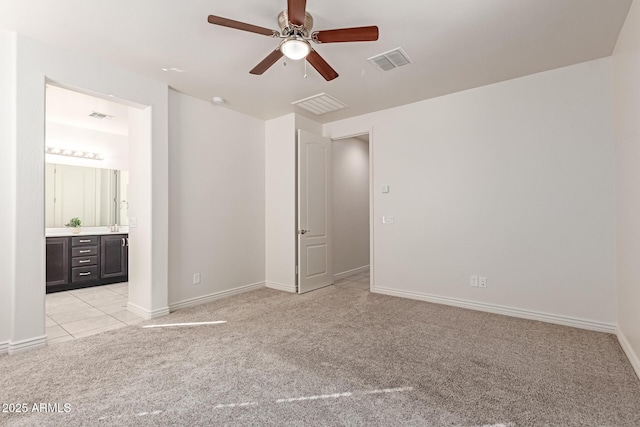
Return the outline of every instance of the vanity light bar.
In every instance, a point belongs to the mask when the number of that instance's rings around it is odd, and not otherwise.
[[[94,160],[104,160],[104,156],[102,154],[98,153],[76,150],[57,148],[59,147],[51,147],[47,146],[45,149],[45,153],[48,154],[59,155],[71,157],[82,158]]]

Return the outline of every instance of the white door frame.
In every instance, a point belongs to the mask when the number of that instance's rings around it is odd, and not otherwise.
[[[17,353],[46,345],[45,311],[45,199],[44,171],[45,117],[45,86],[48,81],[63,82],[70,89],[86,88],[89,93],[113,94],[119,100],[131,99],[142,105],[150,105],[154,110],[149,131],[153,136],[153,145],[149,155],[154,166],[151,170],[149,192],[153,194],[152,219],[153,239],[139,239],[151,248],[149,252],[150,261],[144,267],[152,279],[153,290],[146,293],[154,315],[160,311],[157,307],[168,306],[167,278],[168,230],[168,185],[166,179],[168,172],[168,101],[166,84],[140,76],[115,65],[82,54],[61,49],[13,33],[2,38],[3,51],[6,38],[12,69],[7,81],[13,80],[6,95],[14,108],[8,117],[8,146],[6,152],[14,159],[7,175],[13,181],[7,193],[7,219],[14,225],[7,227],[11,259],[5,263],[10,268],[6,275],[9,282],[6,286],[11,300],[6,304],[10,321],[7,331],[8,345],[0,342],[0,352]]]
[[[370,279],[369,288],[370,292],[374,292],[375,283],[374,276],[375,278],[374,237],[374,184],[373,180],[374,164],[373,159],[374,153],[373,146],[374,140],[373,135],[374,127],[369,128],[369,129],[343,135],[330,136],[332,142],[338,141],[344,139],[351,138],[363,135],[368,134],[369,138],[369,235],[370,253],[369,257],[370,273]]]
[[[140,127],[145,129],[145,136],[150,142],[149,149],[152,149],[152,117],[151,106],[139,104],[124,98],[120,98],[116,100],[109,99],[108,96],[84,87],[80,87],[57,81],[49,78],[45,78],[45,86],[50,85],[97,98],[102,98],[140,111],[149,110],[148,123],[140,121]],[[141,309],[131,303],[132,297],[131,298],[132,291],[144,292],[149,291],[153,300],[156,296],[154,287],[149,285],[152,281],[152,272],[143,270],[138,275],[132,274],[129,275],[129,291],[127,309],[144,318],[149,318],[158,317],[168,314],[168,308],[160,310],[156,313],[151,313],[144,309]],[[129,251],[129,258],[132,262],[129,263],[131,274],[131,266],[135,267],[139,263],[138,256],[134,251]],[[141,238],[140,241],[144,240],[144,245],[150,249],[152,246],[152,234],[148,233]],[[140,158],[135,158],[130,163],[129,171],[136,170],[139,166]],[[149,174],[153,164],[153,157],[149,152]],[[150,185],[153,180],[149,176],[149,182],[142,184],[148,186],[149,193],[151,191]],[[148,211],[152,209],[149,200],[149,204],[144,206]],[[46,119],[47,106],[45,101],[44,108],[45,117]],[[129,154],[132,149],[131,141],[129,141]],[[43,157],[42,169],[44,169],[46,163]],[[145,283],[138,283],[135,279],[143,279],[139,281]],[[42,144],[46,144],[46,134],[45,139]],[[136,289],[144,286],[146,289]],[[151,222],[150,218],[144,222]],[[131,228],[128,234],[132,234]],[[41,186],[44,188],[44,181]],[[45,231],[46,233],[46,225],[44,225]],[[130,117],[130,124],[132,120]]]

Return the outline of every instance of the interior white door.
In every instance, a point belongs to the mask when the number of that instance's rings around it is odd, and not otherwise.
[[[304,293],[333,284],[333,277],[330,233],[331,225],[330,209],[331,193],[330,177],[331,143],[330,139],[302,130],[298,130],[298,210],[297,214],[298,234],[298,293]]]

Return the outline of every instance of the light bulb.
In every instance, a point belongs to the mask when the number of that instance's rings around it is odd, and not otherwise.
[[[297,60],[305,58],[309,54],[311,50],[310,45],[305,40],[297,38],[291,38],[283,41],[280,48],[283,54],[288,58],[292,60]]]

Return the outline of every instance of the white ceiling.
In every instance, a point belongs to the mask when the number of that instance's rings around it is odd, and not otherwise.
[[[379,25],[381,38],[376,42],[329,44],[314,46],[341,76],[327,83],[309,66],[307,79],[303,78],[303,61],[291,62],[284,68],[282,59],[262,76],[249,75],[249,71],[278,45],[276,39],[209,24],[206,16],[213,14],[277,30],[277,14],[286,7],[286,0],[134,0],[87,1],[83,0],[1,0],[0,5],[0,26],[48,43],[92,55],[167,83],[176,90],[207,100],[215,95],[228,99],[228,108],[266,119],[295,111],[322,123],[412,102],[610,55],[631,3],[625,0],[307,0],[307,11],[314,16],[316,30],[369,25]],[[325,92],[348,104],[350,108],[318,116],[292,106],[290,102]],[[387,72],[377,71],[366,58],[401,46],[415,62],[411,65]],[[160,70],[172,67],[183,69],[182,73]]]
[[[46,146],[99,153],[105,156],[103,160],[79,158],[48,154],[45,159],[47,163],[55,163],[91,167],[125,170],[129,170],[128,115],[129,107],[118,103],[84,94],[47,84],[46,91]],[[90,117],[91,112],[101,113],[112,117],[106,119],[98,119]]]
[[[75,127],[124,136],[128,136],[128,107],[118,103],[69,90],[48,84],[46,88],[46,121]],[[104,119],[98,119],[89,116],[94,112],[105,114],[111,117]]]

